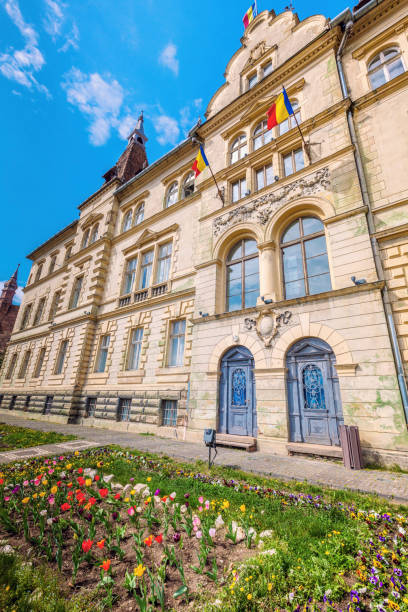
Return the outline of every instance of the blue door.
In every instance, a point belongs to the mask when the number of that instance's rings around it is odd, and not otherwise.
[[[343,417],[338,378],[335,367],[335,355],[328,344],[318,338],[309,338],[300,341],[291,348],[287,355],[289,420],[290,430],[290,440],[294,442],[302,442],[327,445],[340,445],[339,434],[339,425],[343,423]]]
[[[255,395],[253,370],[254,366],[254,360],[249,350],[242,346],[238,346],[229,350],[224,356],[221,363],[219,407],[219,432],[244,436],[252,436],[256,435]]]

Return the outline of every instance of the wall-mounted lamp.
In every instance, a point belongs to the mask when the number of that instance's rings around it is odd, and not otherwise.
[[[279,180],[279,176],[275,175],[274,178],[275,181],[277,182]]]
[[[270,299],[265,300],[264,296],[261,296],[261,300],[266,304],[270,304],[274,302],[272,301],[274,300]]]
[[[86,315],[90,315],[91,313],[91,311],[84,311],[85,316]]]
[[[208,313],[204,313],[201,311],[199,311],[199,315],[203,317],[206,317],[210,315]]]

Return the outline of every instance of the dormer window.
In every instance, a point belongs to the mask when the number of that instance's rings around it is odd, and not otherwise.
[[[257,83],[257,73],[254,73],[254,74],[248,77],[248,90],[252,89]]]
[[[166,198],[166,207],[169,207],[175,204],[178,200],[178,184],[179,183],[175,182],[169,187]]]
[[[186,198],[190,196],[194,193],[195,183],[195,177],[194,172],[190,172],[185,179],[183,185],[183,198]]]
[[[398,47],[390,48],[380,52],[370,63],[368,67],[368,74],[372,88],[375,89],[403,73],[405,71],[404,68],[401,57],[401,53]]]
[[[270,143],[273,139],[272,130],[269,130],[267,126],[267,122],[268,121],[264,120],[257,125],[253,133],[253,150],[256,150],[268,143]]]
[[[233,142],[231,148],[231,165],[237,161],[245,157],[248,153],[248,149],[247,138],[246,134],[242,134],[236,138]]]
[[[271,74],[273,70],[272,61],[269,62],[263,66],[263,78],[264,78],[270,74]]]

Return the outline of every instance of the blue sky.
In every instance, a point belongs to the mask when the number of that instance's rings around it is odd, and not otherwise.
[[[11,275],[17,264],[21,264],[19,282],[25,285],[31,264],[24,256],[78,216],[77,206],[103,183],[101,176],[114,164],[126,145],[126,138],[142,108],[145,112],[148,160],[154,161],[183,139],[186,132],[204,112],[213,93],[223,82],[223,74],[228,60],[239,46],[243,31],[242,18],[251,0],[192,2],[175,0],[0,0],[0,109],[2,121],[1,173],[2,233],[0,244],[0,284]],[[319,12],[332,18],[347,6],[338,0],[297,0],[295,8],[301,19]],[[257,0],[259,11],[273,8],[279,14],[289,1]]]

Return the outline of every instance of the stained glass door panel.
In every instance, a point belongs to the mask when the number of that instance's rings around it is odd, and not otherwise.
[[[253,358],[249,351],[244,347],[238,347],[230,350],[224,357],[221,366],[220,391],[219,424],[219,431],[233,435],[248,436],[253,436],[256,428],[256,416],[254,413],[254,387],[252,370],[254,366],[253,362]]]

